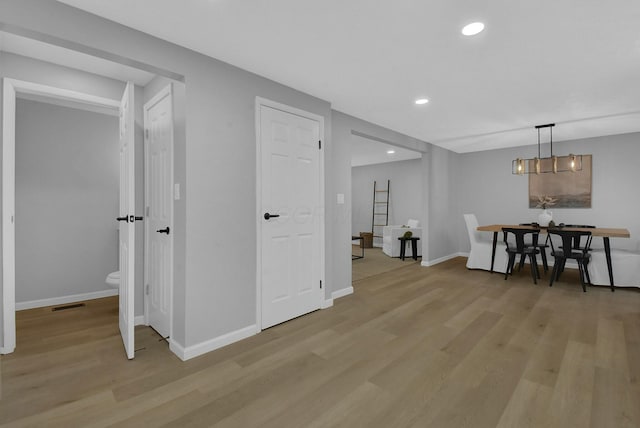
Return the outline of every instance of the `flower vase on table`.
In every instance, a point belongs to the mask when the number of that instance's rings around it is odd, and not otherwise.
[[[538,217],[538,224],[542,227],[548,227],[553,218],[552,212],[547,210],[548,207],[555,205],[557,199],[546,195],[544,196],[539,196],[538,199],[539,201],[536,207],[541,209],[542,207],[543,211]]]
[[[538,224],[542,227],[548,227],[550,221],[552,221],[552,212],[545,209],[544,209],[542,213],[538,215]]]

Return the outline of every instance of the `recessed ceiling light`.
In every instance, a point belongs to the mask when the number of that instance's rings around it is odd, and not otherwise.
[[[387,150],[387,154],[394,154],[395,152],[395,150]]]
[[[482,22],[474,22],[465,26],[462,30],[462,34],[466,36],[472,36],[477,34],[483,31],[485,26]]]
[[[419,105],[423,105],[428,103],[430,101],[426,98],[420,98],[415,100],[415,104]]]

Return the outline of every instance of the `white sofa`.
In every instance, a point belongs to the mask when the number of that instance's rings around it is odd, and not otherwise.
[[[412,237],[422,238],[422,228],[419,227],[419,222],[410,218],[406,225],[401,225],[383,226],[383,245],[382,249],[385,254],[391,257],[400,257],[400,249],[401,241],[397,239],[402,236],[408,231],[412,231]],[[422,245],[421,241],[418,241],[417,248],[417,256],[421,256],[421,251]],[[411,249],[410,247],[406,249],[405,255],[411,257]],[[411,245],[408,241],[405,245]]]

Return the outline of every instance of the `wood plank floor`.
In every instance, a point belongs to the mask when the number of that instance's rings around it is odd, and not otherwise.
[[[550,289],[545,281],[534,286],[526,270],[505,281],[502,275],[465,269],[463,257],[428,268],[413,263],[354,283],[355,294],[336,300],[334,308],[318,311],[267,330],[258,335],[186,362],[179,361],[152,330],[138,326],[136,333],[138,351],[134,361],[126,361],[118,333],[116,299],[91,300],[86,308],[55,312],[39,309],[18,313],[18,351],[1,359],[2,395],[0,402],[0,423],[4,426],[59,426],[280,427],[639,427],[640,419],[640,291],[620,289],[613,293],[603,287],[593,287],[583,294],[576,273],[570,270]]]

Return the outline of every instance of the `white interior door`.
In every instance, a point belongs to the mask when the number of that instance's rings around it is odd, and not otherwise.
[[[164,338],[170,337],[172,297],[173,235],[173,194],[172,190],[173,176],[173,120],[171,84],[162,90],[144,106],[145,116],[145,128],[147,187],[146,201],[147,207],[146,219],[147,253],[147,285],[146,296],[148,323]]]
[[[135,122],[134,103],[134,87],[132,83],[127,83],[120,106],[120,133],[119,137],[120,159],[120,192],[119,215],[120,224],[119,241],[119,262],[121,275],[119,293],[119,326],[128,359],[134,359],[134,308],[135,254],[135,223],[134,212],[135,208],[134,141]]]
[[[322,299],[321,278],[321,228],[320,133],[320,122],[260,104],[260,131],[259,138],[261,158],[261,247],[261,270],[262,328],[266,328],[320,308]]]

